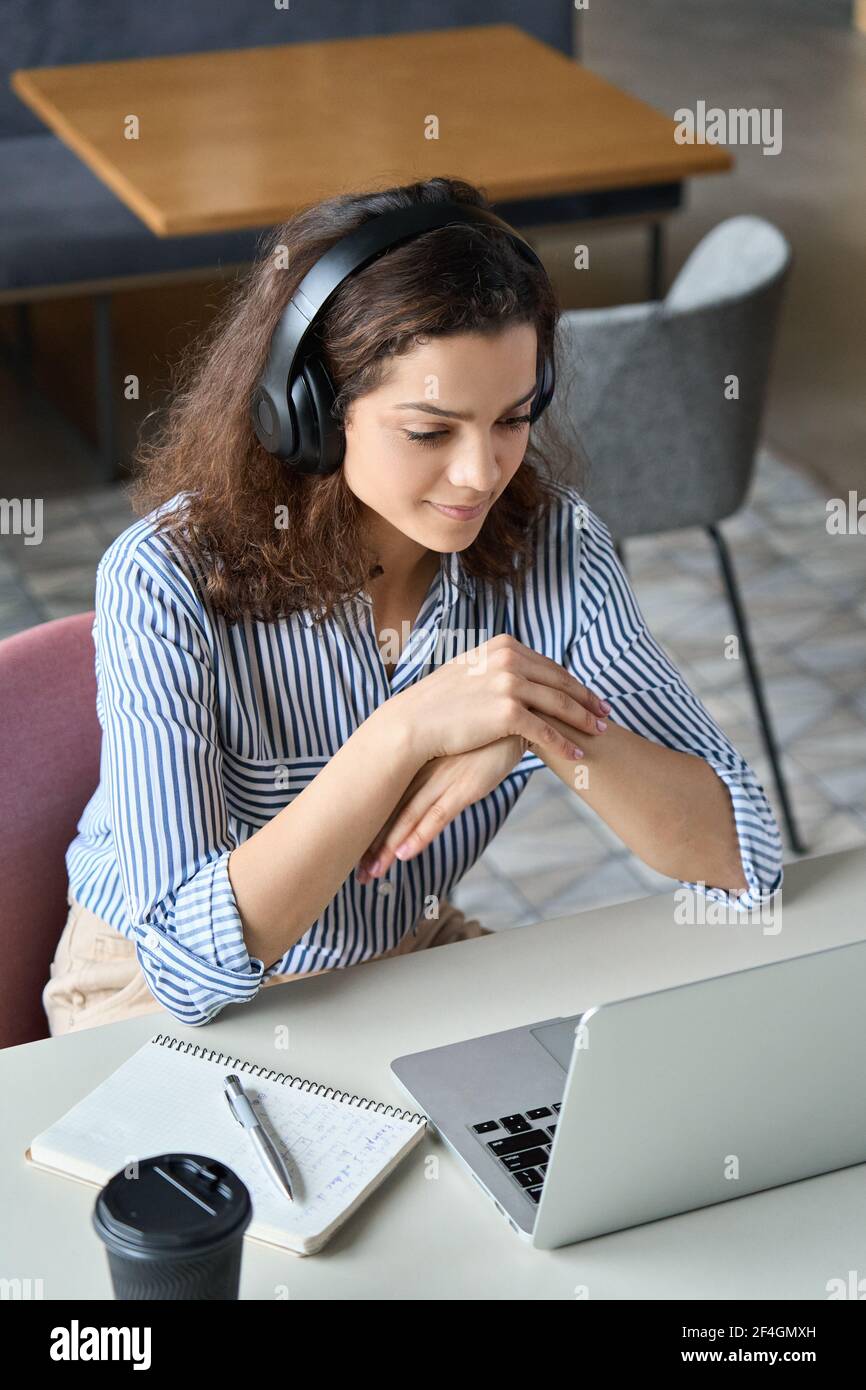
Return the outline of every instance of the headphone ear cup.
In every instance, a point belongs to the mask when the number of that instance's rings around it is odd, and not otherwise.
[[[324,475],[334,472],[342,464],[345,448],[344,431],[331,415],[336,394],[333,385],[323,364],[314,357],[309,357],[292,383],[290,397],[297,426],[296,450],[288,462],[296,471],[308,474]]]
[[[260,442],[267,452],[284,459],[292,455],[294,432],[287,408],[283,406],[282,411],[266,387],[259,385],[253,394],[250,413],[253,429]]]

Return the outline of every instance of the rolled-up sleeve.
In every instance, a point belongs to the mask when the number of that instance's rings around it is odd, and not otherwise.
[[[224,794],[213,668],[201,604],[180,570],[172,571],[142,549],[119,546],[109,548],[97,571],[95,636],[99,711],[103,729],[103,768],[116,853],[135,952],[153,995],[180,1021],[192,1026],[208,1022],[228,1003],[248,1002],[256,994],[264,972],[264,962],[249,955],[228,873],[228,857],[237,842],[231,831]]]
[[[678,880],[682,885],[736,908],[748,910],[771,898],[781,886],[783,877],[781,836],[763,787],[650,633],[615,551],[609,529],[582,500],[579,512],[572,516],[569,569],[577,602],[574,612],[574,634],[563,663],[572,674],[611,703],[611,718],[637,734],[664,746],[704,758],[729,790],[744,875],[748,888],[739,893],[715,886]]]

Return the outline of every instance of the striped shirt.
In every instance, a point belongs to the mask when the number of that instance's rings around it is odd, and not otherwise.
[[[130,526],[109,546],[97,569],[94,627],[98,714],[103,731],[100,779],[66,855],[72,896],[134,942],[138,959],[154,997],[185,1025],[207,1024],[226,1004],[251,1001],[267,976],[349,967],[393,946],[421,920],[428,898],[446,899],[501,828],[541,759],[530,750],[490,794],[464,810],[415,859],[394,862],[383,879],[361,885],[352,871],[315,924],[271,967],[248,953],[227,869],[229,854],[303,790],[354,731],[378,706],[460,652],[459,634],[469,649],[503,632],[558,662],[612,705],[611,719],[647,739],[704,758],[729,789],[747,890],[740,894],[677,880],[710,898],[747,910],[770,897],[782,885],[781,838],[762,786],[649,633],[606,527],[574,488],[556,483],[554,503],[535,531],[535,559],[520,597],[508,586],[500,593],[466,573],[458,553],[445,553],[389,680],[374,630],[371,600],[366,592],[340,606],[347,622],[332,618],[318,628],[308,610],[274,621],[227,622],[207,601],[200,570],[148,516]]]

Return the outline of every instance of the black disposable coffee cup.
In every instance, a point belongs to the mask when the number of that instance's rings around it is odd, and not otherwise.
[[[239,1287],[243,1236],[253,1212],[248,1189],[234,1171],[216,1160],[190,1153],[169,1153],[141,1159],[133,1170],[118,1171],[99,1192],[92,1215],[94,1227],[105,1246],[116,1300],[237,1300]]]

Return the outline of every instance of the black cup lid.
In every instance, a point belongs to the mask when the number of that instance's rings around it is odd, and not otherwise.
[[[93,1223],[102,1240],[117,1252],[167,1254],[193,1252],[223,1242],[246,1228],[252,1213],[249,1191],[235,1172],[221,1162],[197,1154],[171,1153],[140,1159],[135,1177],[122,1170],[111,1178],[99,1193],[93,1212]]]

